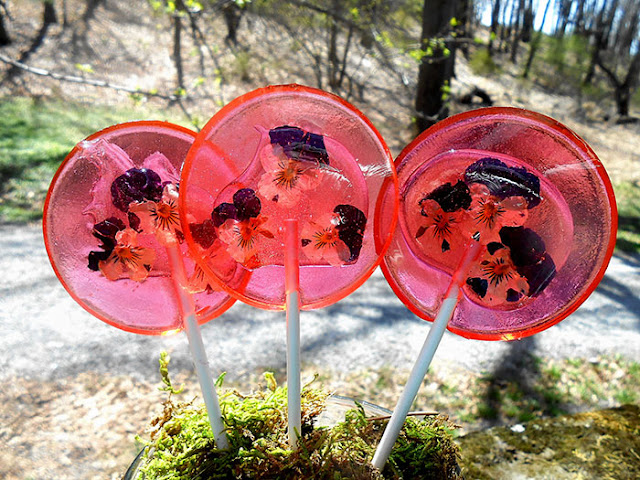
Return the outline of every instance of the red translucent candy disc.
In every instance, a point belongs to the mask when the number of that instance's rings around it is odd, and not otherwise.
[[[574,311],[593,291],[603,276],[614,247],[617,215],[612,187],[603,166],[588,145],[562,124],[539,114],[514,108],[487,108],[452,116],[424,132],[401,153],[396,162],[400,187],[399,224],[382,265],[387,279],[401,300],[420,317],[430,320],[436,315],[453,274],[472,241],[479,240],[480,252],[467,271],[463,272],[462,297],[448,326],[451,331],[469,338],[491,340],[521,338],[541,331],[557,323]]]
[[[65,159],[56,174],[49,190],[44,209],[44,238],[48,254],[56,274],[71,296],[87,310],[102,320],[121,329],[141,334],[159,334],[183,328],[177,288],[168,257],[168,249],[179,249],[183,254],[189,289],[192,293],[199,323],[208,321],[230,307],[233,301],[225,292],[212,290],[203,273],[189,257],[181,230],[178,208],[178,181],[183,162],[196,134],[181,127],[162,122],[132,122],[111,127],[92,135],[75,147]]]
[[[238,299],[261,308],[283,308],[285,303],[284,270],[284,220],[298,219],[300,248],[300,297],[303,310],[330,305],[352,292],[365,281],[379,263],[383,252],[389,244],[396,219],[397,202],[392,202],[383,224],[375,217],[383,186],[390,183],[390,191],[397,192],[397,180],[388,148],[379,134],[362,113],[340,98],[319,90],[295,85],[268,87],[251,92],[234,100],[211,119],[197,137],[187,157],[181,179],[181,205],[186,239],[203,270]]]

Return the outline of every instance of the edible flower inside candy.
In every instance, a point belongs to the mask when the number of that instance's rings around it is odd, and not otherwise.
[[[296,204],[303,192],[315,189],[322,181],[322,167],[329,164],[328,156],[322,135],[305,132],[297,127],[282,126],[269,131],[270,144],[265,145],[259,152],[260,161],[266,173],[261,178],[258,185],[258,192],[266,199],[277,202],[284,207],[290,207]]]
[[[178,209],[178,189],[173,183],[168,183],[164,186],[161,199],[157,201],[147,201],[140,203],[136,202],[129,205],[129,212],[130,220],[134,214],[138,220],[136,229],[140,232],[147,234],[154,233],[159,241],[164,245],[171,245],[176,243],[183,233],[180,230],[180,221]]]
[[[434,240],[438,243],[443,253],[449,251],[453,242],[463,241],[464,233],[461,229],[465,226],[468,216],[467,210],[472,202],[468,186],[463,182],[459,181],[454,185],[448,183],[441,185],[420,200],[419,204],[421,215],[427,219],[417,230],[415,238],[420,241],[421,237],[428,233],[427,242]]]
[[[544,242],[533,230],[522,227],[503,227],[500,231],[501,242],[492,242],[487,244],[475,265],[470,269],[466,283],[467,287],[484,303],[493,306],[513,305],[527,297],[531,298],[540,294],[555,276],[556,271],[554,262],[546,250]]]
[[[509,249],[500,243],[492,242],[483,249],[477,261],[470,269],[466,283],[467,287],[478,297],[482,299],[482,303],[491,306],[501,306],[518,301],[528,294],[529,288],[526,278],[519,274],[511,258]]]
[[[272,239],[274,235],[262,226],[268,219],[260,215],[261,209],[261,202],[252,189],[245,188],[237,191],[233,196],[233,203],[222,203],[214,209],[211,216],[214,226],[218,228],[218,237],[227,247],[228,253],[237,261],[249,268],[260,266],[257,258],[259,238],[261,236]]]
[[[95,225],[91,234],[102,242],[99,246],[104,251],[90,251],[88,258],[88,267],[90,270],[97,271],[99,270],[99,262],[108,259],[117,243],[116,238],[116,234],[120,231],[125,229],[126,227],[123,221],[115,217],[111,217]]]
[[[105,260],[100,260],[98,263],[99,268],[103,275],[110,280],[116,280],[123,277],[127,277],[135,281],[142,281],[146,279],[153,264],[156,256],[154,250],[149,248],[143,247],[138,245],[138,233],[131,228],[126,228],[117,232],[115,236],[116,243],[109,257]]]
[[[302,251],[313,263],[320,263],[324,260],[334,267],[352,263],[358,259],[362,246],[364,231],[366,227],[366,217],[362,211],[351,205],[344,204],[336,206],[331,214],[323,216],[317,221],[311,221],[303,227],[301,238]]]
[[[529,298],[539,295],[555,276],[555,265],[540,236],[524,226],[529,216],[529,211],[539,205],[541,201],[539,177],[521,167],[512,167],[497,159],[487,157],[470,164],[457,181],[444,183],[421,197],[418,203],[421,217],[427,219],[420,222],[415,234],[416,239],[429,253],[434,248],[430,243],[435,242],[443,256],[452,255],[456,258],[472,237],[483,244],[482,252],[469,271],[465,287],[471,297],[486,305],[512,307]]]
[[[110,217],[94,225],[92,234],[101,241],[100,247],[103,251],[90,251],[88,258],[88,268],[94,271],[99,271],[110,280],[126,278],[136,281],[143,281],[147,278],[156,258],[156,253],[151,247],[139,245],[138,239],[139,235],[154,235],[161,244],[167,246],[175,244],[182,238],[177,207],[178,191],[176,186],[170,182],[162,182],[161,178],[154,170],[147,168],[132,168],[115,178],[111,183],[109,191],[112,205],[119,211],[127,214],[128,228],[123,220],[115,216]]]
[[[507,226],[513,227],[523,225],[527,219],[528,215],[527,201],[521,196],[513,196],[501,199],[500,197],[491,194],[491,192],[485,185],[476,183],[470,186],[470,190],[472,201],[469,209],[470,215],[473,219],[475,228],[484,242],[495,241],[499,241],[498,232],[502,226]]]
[[[111,192],[113,205],[123,212],[128,212],[131,203],[138,203],[148,201],[152,201],[156,202],[161,200],[163,193],[163,187],[161,179],[157,173],[150,169],[144,168],[141,169],[133,168],[128,170],[114,180],[111,186]]]

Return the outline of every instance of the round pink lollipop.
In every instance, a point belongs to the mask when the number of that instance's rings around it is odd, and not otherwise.
[[[614,248],[617,216],[613,190],[602,164],[586,143],[561,124],[540,114],[513,108],[490,108],[472,111],[451,117],[423,133],[401,153],[396,162],[401,189],[399,226],[383,264],[385,276],[402,301],[420,317],[431,321],[437,312],[452,275],[469,245],[476,239],[481,246],[477,258],[464,274],[462,288],[463,294],[448,327],[451,331],[469,338],[488,340],[511,340],[534,334],[557,323],[574,311],[593,291],[603,276]]]
[[[216,279],[223,288],[242,301],[261,308],[274,309],[287,308],[287,367],[289,443],[295,449],[301,429],[300,402],[300,309],[312,309],[332,304],[358,288],[372,273],[389,243],[396,220],[397,200],[393,201],[383,222],[378,214],[383,187],[397,193],[397,180],[389,151],[377,131],[359,111],[338,97],[316,89],[294,85],[268,87],[251,92],[233,101],[214,116],[199,134],[186,160],[181,179],[181,209],[185,235],[194,256],[207,275]]]
[[[261,308],[280,309],[285,306],[285,220],[296,220],[299,226],[300,250],[298,260],[300,267],[299,291],[301,309],[310,309],[330,305],[352,292],[366,280],[378,264],[390,240],[395,218],[393,205],[383,224],[376,216],[383,186],[389,184],[395,193],[398,186],[390,154],[383,140],[368,120],[352,106],[338,97],[316,89],[295,85],[265,87],[239,97],[216,114],[201,131],[187,157],[181,180],[181,207],[186,224],[185,235],[195,257],[208,275],[217,278],[223,288],[242,301]],[[201,242],[195,232],[208,230],[216,240],[212,244]],[[233,260],[238,268],[229,269],[229,260]]]
[[[212,289],[202,272],[188,256],[182,233],[178,211],[178,184],[181,167],[195,136],[194,132],[169,123],[145,121],[120,124],[95,133],[77,145],[65,159],[53,179],[45,204],[43,221],[45,244],[56,275],[73,298],[88,311],[107,323],[130,332],[156,335],[182,329],[182,312],[166,247],[174,245],[184,254],[190,290],[193,294],[199,324],[217,316],[230,307],[234,301],[225,292]]]
[[[224,450],[228,446],[216,393],[198,325],[214,318],[230,307],[234,301],[224,292],[214,290],[202,271],[188,256],[178,210],[178,181],[183,161],[195,137],[193,132],[170,123],[142,121],[117,125],[93,134],[74,148],[61,165],[53,180],[45,202],[43,227],[46,248],[56,274],[65,288],[80,305],[102,320],[121,329],[142,334],[162,334],[182,329],[186,331],[216,444]]]
[[[379,468],[384,466],[445,329],[469,338],[485,340],[513,340],[540,332],[567,317],[590,295],[602,278],[614,248],[617,216],[613,190],[604,168],[588,145],[563,125],[540,114],[513,108],[487,108],[460,114],[444,120],[422,134],[403,151],[396,161],[400,185],[399,225],[382,266],[385,276],[400,299],[418,316],[434,322],[373,459],[373,465]]]

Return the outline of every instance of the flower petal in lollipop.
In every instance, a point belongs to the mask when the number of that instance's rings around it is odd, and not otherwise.
[[[181,177],[181,213],[198,226],[210,220],[221,249],[238,263],[232,278],[219,268],[221,263],[212,255],[216,250],[202,248],[191,227],[184,234],[200,267],[219,282],[222,288],[246,303],[262,308],[287,310],[289,418],[290,446],[295,447],[300,430],[299,310],[327,306],[349,294],[366,280],[378,264],[390,240],[396,215],[374,222],[383,188],[388,185],[395,191],[397,184],[388,149],[368,120],[352,106],[335,96],[319,90],[293,85],[268,87],[247,94],[233,101],[213,117],[202,130],[187,158]],[[224,172],[238,172],[237,176],[205,174],[222,162]]]
[[[383,468],[445,329],[469,338],[485,340],[511,340],[535,334],[559,322],[575,310],[593,291],[603,276],[614,247],[617,216],[612,187],[601,164],[591,149],[570,130],[550,118],[528,111],[506,108],[490,108],[460,114],[439,123],[421,135],[401,153],[396,162],[400,184],[400,214],[399,225],[382,266],[384,274],[395,292],[411,311],[434,323],[374,457],[373,466]]]
[[[225,293],[211,287],[216,284],[190,258],[184,240],[178,206],[178,173],[195,136],[193,132],[174,125],[160,122],[135,122],[115,126],[94,134],[76,146],[63,162],[52,183],[46,200],[44,214],[44,234],[47,251],[57,276],[72,297],[91,313],[109,324],[130,332],[159,335],[186,329],[215,438],[221,449],[227,445],[216,397],[199,333],[199,323],[207,322],[229,308],[234,301]],[[210,242],[206,228],[194,229],[200,242]]]

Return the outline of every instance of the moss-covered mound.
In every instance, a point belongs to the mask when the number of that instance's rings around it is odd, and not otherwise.
[[[146,444],[145,452],[136,479],[169,480],[248,479],[411,479],[418,478],[441,479],[458,479],[458,449],[451,436],[452,426],[445,417],[435,416],[420,420],[409,418],[391,454],[390,460],[382,473],[372,467],[370,463],[387,420],[367,418],[364,408],[360,405],[346,413],[344,421],[330,428],[317,426],[317,418],[327,407],[327,394],[307,385],[302,392],[302,436],[299,449],[295,451],[289,450],[287,431],[287,389],[277,386],[273,376],[267,375],[268,389],[246,397],[235,391],[222,393],[219,398],[231,448],[226,451],[216,449],[213,440],[204,405],[175,401],[176,393],[168,379],[165,365],[163,377],[170,393],[162,414],[153,420]]]
[[[466,478],[480,480],[510,478],[545,479],[619,480],[640,478],[640,407],[636,405],[628,405],[618,408],[537,420],[511,427],[498,427],[466,435],[458,440],[462,454],[463,472]]]

